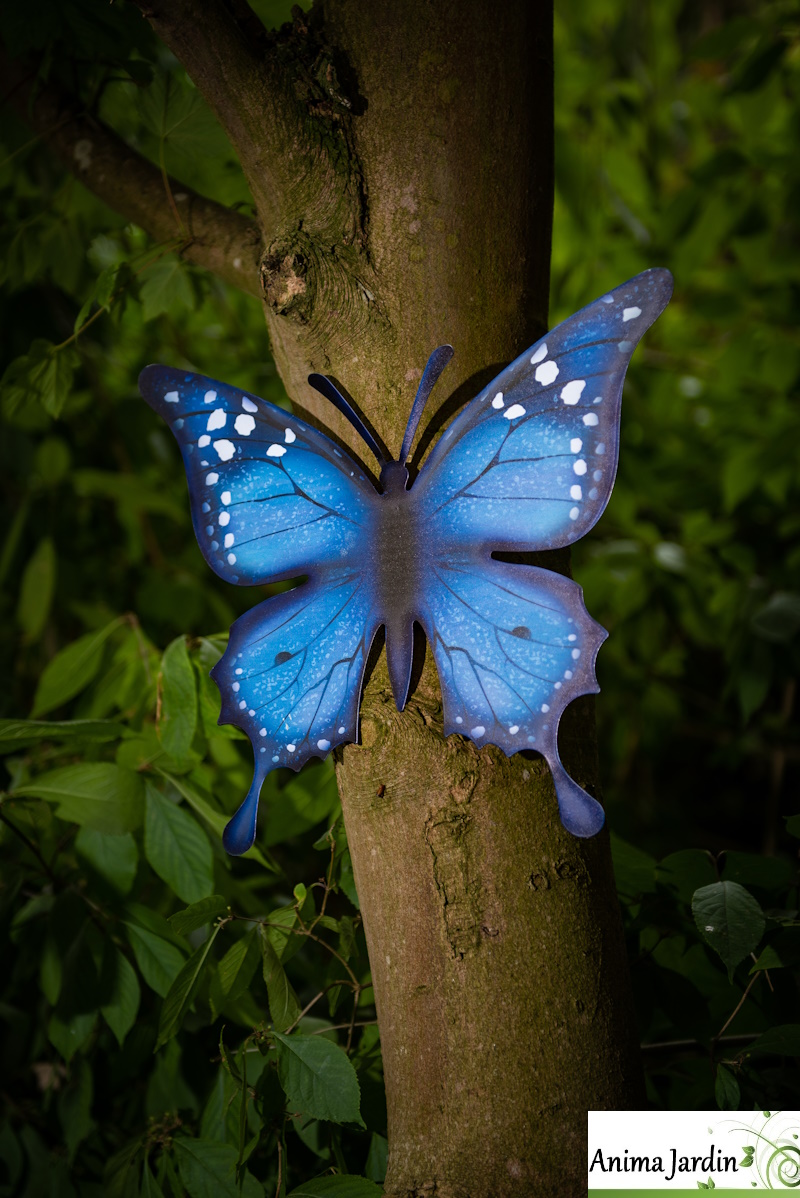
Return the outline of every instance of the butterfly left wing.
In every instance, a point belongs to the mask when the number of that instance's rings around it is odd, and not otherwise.
[[[557,742],[558,721],[567,705],[579,695],[596,692],[595,656],[607,633],[587,614],[579,585],[551,571],[497,562],[487,553],[433,560],[423,585],[418,615],[434,654],[444,699],[445,735],[458,732],[480,745],[493,743],[509,755],[524,749],[535,749],[547,759],[553,776],[562,822],[576,836],[591,836],[603,826],[603,808],[568,776],[559,758]]]
[[[234,723],[246,731],[254,748],[255,772],[250,791],[226,829],[223,840],[226,850],[235,855],[247,851],[255,836],[258,798],[266,773],[282,766],[298,770],[311,756],[324,757],[333,747],[357,739],[359,698],[366,661],[378,624],[373,586],[366,571],[341,568],[265,601],[241,617],[232,627],[228,649],[211,672],[222,696],[221,722]]]
[[[365,536],[374,522],[377,494],[359,466],[326,436],[294,416],[252,394],[201,375],[162,366],[149,366],[140,374],[140,390],[147,403],[167,421],[181,449],[187,477],[194,530],[207,564],[228,582],[252,585],[289,578],[361,559]]]
[[[573,543],[592,528],[608,502],[617,467],[621,397],[625,373],[637,342],[666,306],[672,291],[672,277],[667,270],[655,269],[642,273],[563,322],[507,367],[449,426],[425,463],[412,489],[427,543],[436,546],[490,546],[492,550],[523,551],[550,549]]]
[[[234,623],[228,648],[212,673],[223,697],[220,721],[242,727],[252,743],[255,761],[253,784],[222,837],[227,851],[245,853],[255,838],[258,797],[267,772],[282,765],[298,770],[311,756],[324,756],[335,746],[357,738],[359,696],[368,652],[377,627],[376,598],[370,550],[379,498],[360,467],[330,440],[298,418],[246,392],[200,375],[153,365],[142,372],[139,383],[144,398],[169,424],[181,448],[186,470],[194,528],[207,563],[228,582],[253,584],[306,575],[309,580],[292,591],[265,600]]]

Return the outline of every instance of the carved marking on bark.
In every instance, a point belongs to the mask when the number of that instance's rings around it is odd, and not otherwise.
[[[434,881],[443,903],[443,913],[447,938],[455,958],[461,959],[478,948],[483,935],[496,936],[498,932],[483,926],[480,871],[474,859],[471,832],[472,821],[469,811],[462,808],[468,803],[476,784],[474,775],[467,773],[451,790],[450,801],[445,808],[431,812],[425,824],[425,836],[433,858]]]

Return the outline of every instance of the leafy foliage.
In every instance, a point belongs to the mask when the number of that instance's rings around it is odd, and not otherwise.
[[[0,405],[4,543],[0,547],[3,641],[0,933],[3,937],[0,1189],[10,1194],[127,1195],[288,1194],[364,1198],[380,1192],[387,1162],[379,1044],[357,896],[331,766],[269,776],[258,844],[238,863],[221,853],[219,834],[249,784],[249,750],[237,730],[216,725],[220,701],[207,673],[225,647],[224,629],[266,592],[226,588],[207,571],[193,539],[176,448],[135,392],[140,366],[156,358],[186,365],[287,403],[270,358],[259,305],[185,264],[180,223],[170,244],[155,245],[91,196],[10,118],[2,157],[4,370]],[[625,397],[620,477],[605,520],[575,556],[590,608],[613,634],[599,657],[601,746],[615,858],[651,1103],[667,1108],[797,1105],[799,931],[796,865],[800,816],[781,821],[781,806],[797,778],[796,682],[800,625],[798,530],[798,161],[794,148],[798,62],[797,14],[780,0],[727,7],[567,0],[556,12],[557,192],[553,263],[553,321],[650,264],[671,267],[677,295],[632,367]],[[157,165],[206,195],[248,211],[250,200],[230,146],[190,81],[163,52],[133,6],[36,3],[3,15],[0,32],[11,54],[37,55],[40,76],[79,80],[85,102]],[[267,1],[252,5],[270,25],[290,15]]]

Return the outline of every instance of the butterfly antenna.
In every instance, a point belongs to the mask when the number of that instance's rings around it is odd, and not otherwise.
[[[309,385],[325,397],[346,417],[369,447],[381,466],[386,465],[386,458],[372,434],[348,401],[339,391],[328,377],[317,373],[313,373],[307,377]]]
[[[399,460],[404,465],[410,455],[415,434],[429,396],[439,377],[454,355],[453,347],[446,344],[435,349],[429,358],[421,378],[417,392],[411,411],[403,440]]]

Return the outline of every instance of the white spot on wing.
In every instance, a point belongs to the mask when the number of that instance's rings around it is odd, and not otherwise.
[[[167,403],[177,403],[179,400],[179,395],[177,391],[171,391],[165,394],[164,398]]]
[[[236,417],[234,424],[236,432],[243,436],[249,436],[255,428],[255,420],[251,415],[241,414]]]
[[[571,507],[569,514],[570,519],[574,521],[578,519],[579,513],[579,507]]]
[[[224,540],[224,546],[227,550],[232,547],[234,543],[235,537],[233,533],[226,533]]]
[[[572,380],[563,387],[561,393],[561,397],[564,403],[568,405],[573,405],[577,403],[586,385],[585,380]]]
[[[227,558],[228,564],[233,565],[236,563],[237,559],[235,553],[228,553]]]
[[[288,743],[286,747],[287,749],[290,753],[294,753],[296,749],[296,745],[292,743]]]
[[[285,447],[276,443],[272,443],[267,450],[267,456],[281,458],[286,452]]]
[[[206,477],[206,485],[212,486],[218,482],[219,477],[218,473],[214,472],[210,472]]]
[[[590,412],[583,415],[583,423],[588,427],[593,427],[597,426],[599,422],[599,418],[596,413]]]
[[[623,322],[627,322],[640,316],[642,311],[638,306],[623,309]]]
[[[541,709],[542,713],[547,713],[550,709],[549,705],[545,704],[541,704]]]
[[[219,457],[222,461],[228,461],[234,456],[235,448],[232,442],[226,439],[222,439],[213,442],[213,446]]]
[[[285,428],[285,441],[288,445],[296,441],[296,435],[291,428]]]
[[[224,491],[221,495],[221,500],[222,504],[228,506],[231,502],[232,497],[230,491]]]
[[[504,417],[509,420],[515,419],[521,416],[525,415],[525,408],[518,404],[516,404],[504,411]]]
[[[581,450],[582,446],[582,440],[579,438],[573,438],[570,442],[570,451],[573,453],[577,453]]]
[[[578,459],[573,465],[573,470],[576,475],[581,476],[585,474],[587,470],[586,462],[582,459]]]
[[[570,495],[572,499],[576,500],[580,500],[582,497],[582,489],[580,485],[575,484],[570,487]]]
[[[346,730],[345,726],[340,726],[338,729],[338,733],[339,735],[343,735],[346,731]]]
[[[540,362],[547,357],[547,352],[548,352],[546,343],[544,343],[535,351],[530,360],[531,364],[534,365]]]
[[[519,725],[512,725],[508,730],[511,735],[516,735],[519,731]]]
[[[481,725],[477,725],[477,726],[471,729],[470,735],[474,737],[482,737],[485,733],[485,727]]]
[[[198,440],[198,448],[204,448],[210,443],[211,439],[209,435],[203,434]]]
[[[215,390],[210,390],[205,393],[204,399],[204,403],[209,404],[213,403],[217,399],[217,394]]]
[[[492,401],[492,407],[497,410],[504,408],[503,393],[499,391]]]
[[[223,408],[217,408],[209,416],[207,424],[207,431],[211,432],[225,427],[227,418],[227,414]]]
[[[242,397],[242,407],[246,413],[254,413],[258,411],[257,405],[247,397]]]
[[[317,747],[321,750],[326,751],[330,749],[331,742],[326,739],[319,739],[317,742]]]
[[[559,374],[559,369],[557,365],[554,361],[546,361],[537,367],[534,376],[535,380],[546,386],[552,384]]]
[[[230,514],[226,511],[222,511],[219,515],[218,521],[220,526],[224,527],[228,525],[230,521]]]

